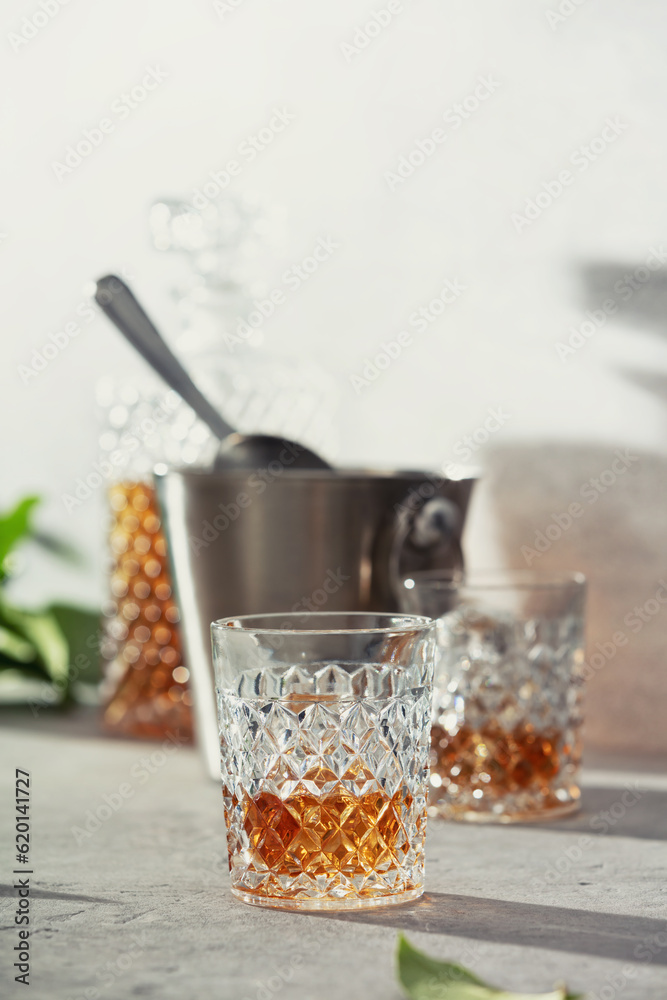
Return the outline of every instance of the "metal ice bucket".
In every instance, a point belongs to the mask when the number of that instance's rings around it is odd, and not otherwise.
[[[401,575],[419,569],[456,568],[462,565],[461,535],[474,478],[451,480],[427,473],[409,472],[388,473],[359,471],[282,470],[279,474],[239,471],[156,470],[156,484],[168,545],[176,594],[182,617],[182,633],[191,680],[198,741],[211,776],[219,780],[219,749],[209,623],[219,618],[244,614],[296,611],[399,611],[397,588]]]

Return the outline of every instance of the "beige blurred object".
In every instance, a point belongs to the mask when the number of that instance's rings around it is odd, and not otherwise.
[[[586,635],[587,690],[584,737],[587,745],[624,751],[667,752],[667,670],[667,459],[620,446],[542,444],[501,447],[487,457],[483,487],[496,517],[500,553],[507,567],[549,571],[580,570],[589,580]]]

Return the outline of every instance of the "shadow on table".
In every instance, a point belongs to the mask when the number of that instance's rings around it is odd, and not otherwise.
[[[605,835],[657,840],[667,840],[667,791],[642,790],[641,783],[636,789],[631,783],[614,788],[604,787],[587,787],[582,790],[582,809],[574,815],[550,822],[540,822],[539,828],[557,832],[569,833],[576,832],[593,836]],[[535,824],[525,824],[534,828]]]
[[[37,889],[30,886],[30,897],[35,898],[51,900],[60,900],[68,902],[82,902],[116,904],[115,900],[84,895],[76,893],[62,892],[57,892]],[[0,887],[0,898],[5,897],[16,898],[16,888],[14,884],[2,884]],[[21,873],[17,873],[19,879]]]
[[[416,904],[382,909],[361,910],[325,915],[332,919],[394,927],[398,930],[442,934],[490,942],[548,949],[615,959],[621,961],[651,961],[656,964],[667,965],[667,952],[664,920],[556,907],[433,892],[425,894]]]

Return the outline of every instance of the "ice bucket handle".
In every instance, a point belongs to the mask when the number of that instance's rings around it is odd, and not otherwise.
[[[464,561],[460,538],[461,512],[454,502],[442,496],[436,496],[415,502],[415,490],[402,504],[396,504],[393,521],[389,527],[385,550],[388,559],[387,574],[394,596],[398,598],[402,577],[413,568],[446,568],[455,571],[462,569]],[[406,556],[408,562],[415,563],[414,567],[402,566],[402,562],[406,562]]]

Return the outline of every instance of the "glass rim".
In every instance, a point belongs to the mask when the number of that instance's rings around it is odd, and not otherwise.
[[[455,591],[464,589],[473,591],[518,589],[519,590],[555,590],[573,586],[582,590],[586,588],[587,580],[584,574],[579,571],[550,571],[523,569],[501,569],[477,570],[469,574],[464,571],[423,570],[401,576],[401,588],[409,590],[418,589],[420,585],[437,590]],[[412,587],[407,585],[412,581]]]
[[[425,632],[434,625],[434,620],[428,616],[405,613],[357,612],[287,612],[283,613],[252,614],[236,616],[226,616],[211,623],[211,634],[223,635],[233,632],[246,634],[297,635],[303,634],[316,635],[407,634],[417,632]],[[386,624],[363,627],[297,627],[293,628],[276,626],[272,627],[260,624],[273,620],[288,624],[292,622],[310,622],[315,619],[348,620],[356,618],[370,618],[376,621],[386,621]]]

